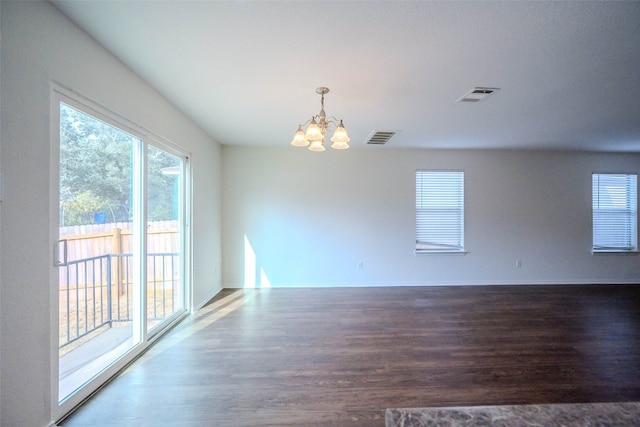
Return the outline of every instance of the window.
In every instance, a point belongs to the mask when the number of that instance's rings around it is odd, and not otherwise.
[[[443,252],[464,252],[464,172],[456,171],[416,171],[416,253]]]
[[[637,250],[637,174],[603,174],[593,173],[592,178],[593,239],[593,252],[624,252]]]

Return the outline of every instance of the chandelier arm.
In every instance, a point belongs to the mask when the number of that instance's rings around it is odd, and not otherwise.
[[[334,116],[330,116],[326,118],[326,122],[334,125],[337,127],[342,121],[342,120],[337,118]]]
[[[310,119],[309,119],[305,122],[299,125],[300,127],[304,127],[311,123],[311,122],[313,118],[314,118],[316,117],[312,117],[312,119]]]

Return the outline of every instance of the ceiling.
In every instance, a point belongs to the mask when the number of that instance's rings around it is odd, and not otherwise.
[[[288,146],[298,126],[320,111],[320,97],[314,90],[321,85],[331,88],[324,101],[327,114],[343,119],[354,148],[377,149],[364,143],[374,131],[400,131],[385,147],[550,149],[627,152],[640,152],[640,2],[506,2],[328,1],[65,1],[52,1],[59,9],[172,102],[221,144],[256,146]],[[478,103],[455,102],[475,87],[501,88],[497,93]]]

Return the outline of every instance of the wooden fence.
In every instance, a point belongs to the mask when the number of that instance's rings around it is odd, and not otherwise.
[[[132,223],[125,223],[95,224],[60,228],[60,239],[67,240],[67,261],[70,262],[105,255],[131,254],[132,250]],[[180,252],[180,239],[178,227],[178,221],[160,221],[148,222],[147,237],[147,254],[168,254]],[[166,258],[167,266],[148,265],[148,281],[155,281],[155,272],[162,268],[177,273],[178,269],[173,265],[175,258]],[[85,286],[89,283],[74,283],[79,281],[73,278],[67,279],[65,270],[60,268],[60,278],[59,282],[61,287],[75,287],[79,285]],[[122,264],[125,259],[112,264],[112,280],[124,279],[121,272],[127,268]],[[97,277],[92,270],[79,273],[80,280],[84,277]]]
[[[67,259],[71,261],[101,255],[131,253],[132,222],[125,223],[95,224],[88,225],[64,227],[60,227],[60,239],[67,239]],[[166,253],[179,252],[179,237],[177,220],[171,221],[160,221],[148,222],[147,238],[147,253]]]

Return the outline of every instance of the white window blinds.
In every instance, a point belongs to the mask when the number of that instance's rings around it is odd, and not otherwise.
[[[593,252],[637,251],[637,174],[603,174],[593,173],[592,178],[593,241]]]
[[[416,171],[416,252],[464,252],[464,172],[456,171]]]

